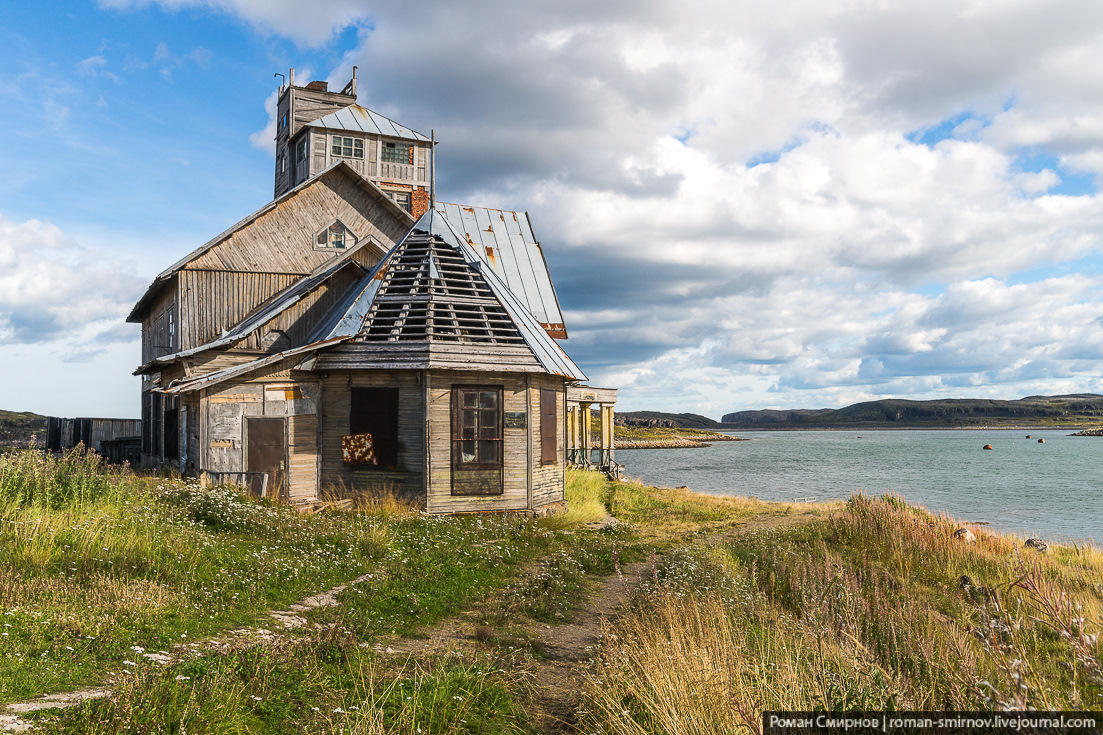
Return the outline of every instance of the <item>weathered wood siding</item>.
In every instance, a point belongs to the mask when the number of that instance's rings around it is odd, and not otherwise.
[[[486,345],[471,343],[362,342],[340,345],[325,351],[319,357],[316,369],[396,368],[419,369],[446,369],[469,370],[475,368],[485,371],[544,373],[544,369],[527,346]]]
[[[237,324],[254,308],[294,282],[302,276],[287,274],[189,270],[179,272],[182,312],[190,317],[181,325],[181,349],[188,349],[205,344],[219,337],[226,330]]]
[[[311,499],[316,497],[317,481],[317,417],[320,389],[318,382],[311,380],[266,381],[231,384],[207,391],[200,401],[200,413],[204,416],[199,439],[201,461],[198,469],[217,472],[241,472],[247,470],[247,450],[246,419],[250,417],[288,417],[285,440],[285,465],[288,475],[288,492],[291,500]]]
[[[293,97],[291,104],[293,108],[293,116],[290,127],[290,137],[294,137],[305,124],[321,118],[331,113],[349,106],[357,101],[353,97],[335,92],[311,90],[295,87],[289,91]]]
[[[187,265],[146,316],[151,330],[163,304],[176,303],[176,280],[180,283],[176,349],[187,349],[207,343],[235,325],[258,305],[339,254],[330,249],[315,249],[315,235],[338,218],[366,245],[353,257],[366,266],[374,265],[412,223],[412,219],[395,213],[389,204],[368,194],[348,173],[335,171],[270,210]],[[259,341],[247,348],[263,349]],[[303,334],[309,329],[305,323],[298,328]],[[319,293],[310,298],[323,299],[325,294]],[[311,308],[312,302],[295,308]]]
[[[565,405],[565,385],[563,380],[554,376],[532,376],[529,397],[530,401],[529,428],[533,447],[532,468],[532,504],[535,509],[565,499],[566,426]],[[556,390],[556,462],[552,464],[541,464],[540,389]]]
[[[309,273],[336,255],[332,249],[314,250],[314,237],[337,218],[354,232],[360,242],[367,238],[376,243],[377,256],[381,257],[413,224],[412,217],[399,214],[379,196],[373,196],[351,177],[355,175],[340,168],[314,180],[312,184],[295,193],[189,263],[187,267],[194,270],[234,271],[301,275]]]
[[[361,275],[361,271],[353,267],[346,267],[316,288],[275,318],[256,330],[234,348],[271,354],[306,344],[309,337],[329,311]]]
[[[321,488],[347,488],[368,493],[389,490],[418,502],[424,500],[424,454],[425,438],[424,415],[424,392],[420,373],[412,371],[331,371],[321,382],[320,402],[319,453],[321,464]],[[398,470],[394,472],[371,469],[355,469],[344,463],[341,450],[341,437],[350,434],[351,389],[361,387],[385,387],[399,389],[398,442]]]
[[[526,429],[505,427],[503,431],[503,494],[488,496],[452,496],[452,386],[501,386],[503,390],[503,410],[508,413],[528,412],[528,401],[525,377],[481,372],[458,373],[432,371],[429,375],[429,404],[428,408],[430,471],[427,510],[432,513],[464,512],[494,510],[523,510],[528,508],[528,484],[529,448]]]
[[[179,278],[172,278],[163,288],[147,311],[142,321],[142,363],[144,364],[155,358],[175,352],[181,343],[181,321],[180,316],[183,312],[179,305]]]

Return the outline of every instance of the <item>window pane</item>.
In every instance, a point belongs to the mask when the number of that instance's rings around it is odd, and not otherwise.
[[[496,411],[492,409],[488,410],[483,409],[480,413],[479,425],[481,429],[487,429],[496,432],[491,436],[496,436],[498,421],[498,415]]]
[[[341,155],[341,144],[340,137],[334,135],[332,143],[332,149],[331,151],[333,155]]]
[[[473,408],[477,406],[478,396],[477,392],[465,391],[461,394],[462,398],[462,404],[464,408]]]
[[[484,441],[478,443],[478,462],[497,463],[498,459],[498,454],[499,444],[496,442],[490,442]]]
[[[475,450],[475,441],[460,441],[460,450],[461,462],[474,462],[476,457]]]
[[[497,391],[484,391],[480,393],[480,404],[483,409],[495,409],[497,406]]]
[[[363,142],[361,139],[355,139],[354,143],[355,147],[355,157],[359,158],[363,158],[364,153]]]

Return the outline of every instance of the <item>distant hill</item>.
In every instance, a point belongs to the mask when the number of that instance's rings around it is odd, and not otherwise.
[[[989,425],[1073,426],[1103,424],[1103,394],[1073,394],[1053,396],[1030,396],[1016,400],[970,399],[951,399],[922,401],[887,399],[858,403],[839,409],[807,409],[739,411],[723,415],[723,428],[821,428],[844,427],[935,427]]]
[[[0,410],[0,447],[9,446],[21,446],[28,443],[32,435],[36,435],[39,444],[44,443],[46,428],[46,417],[29,412],[15,412]]]
[[[689,413],[674,414],[650,411],[615,413],[615,423],[622,426],[639,427],[714,429],[722,428],[720,423],[705,416]]]

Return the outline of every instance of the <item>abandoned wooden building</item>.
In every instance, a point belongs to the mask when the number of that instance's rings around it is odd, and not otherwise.
[[[330,93],[321,82],[295,87],[293,72],[278,101],[275,199],[159,274],[127,318],[142,325],[142,453],[147,465],[176,464],[182,472],[250,482],[256,491],[300,503],[317,499],[323,490],[392,491],[417,501],[430,513],[494,510],[544,513],[563,507],[567,455],[586,465],[577,451],[578,429],[568,428],[568,393],[586,379],[556,341],[568,335],[542,250],[526,214],[432,201],[429,138],[355,104],[356,74],[341,93]],[[605,391],[603,401],[615,400],[615,391]]]

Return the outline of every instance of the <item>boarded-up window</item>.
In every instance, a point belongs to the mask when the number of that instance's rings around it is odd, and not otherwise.
[[[557,394],[555,390],[549,389],[540,389],[540,425],[541,447],[541,464],[548,464],[557,462]]]
[[[350,435],[370,433],[377,465],[359,465],[364,468],[393,469],[398,466],[398,430],[399,388],[352,388],[351,397]]]
[[[452,461],[453,473],[452,494],[457,495],[489,495],[502,493],[503,443],[503,388],[494,386],[457,386],[452,388]]]

